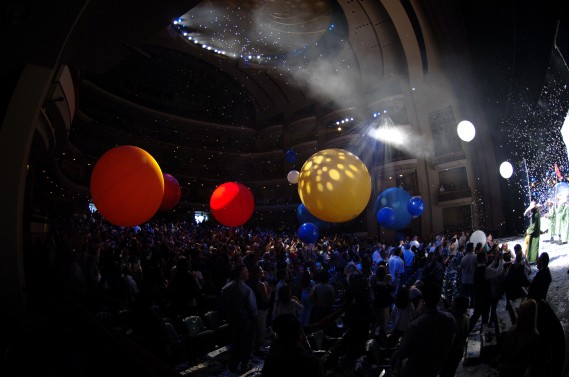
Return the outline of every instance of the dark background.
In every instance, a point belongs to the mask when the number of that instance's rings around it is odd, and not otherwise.
[[[529,203],[529,193],[543,203],[554,185],[554,163],[558,164],[566,182],[569,176],[566,147],[561,137],[560,130],[569,108],[569,98],[567,87],[569,72],[562,54],[567,52],[567,25],[566,12],[561,12],[561,5],[552,1],[538,3],[525,1],[461,1],[461,9],[472,55],[472,63],[477,89],[485,107],[488,123],[492,127],[497,169],[502,162],[508,160],[514,167],[514,175],[508,180],[500,178],[505,222],[505,235],[524,233],[526,222],[522,214]]]

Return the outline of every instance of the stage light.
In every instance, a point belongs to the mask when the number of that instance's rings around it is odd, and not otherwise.
[[[513,167],[510,162],[506,161],[504,161],[500,166],[499,170],[502,177],[506,179],[508,179],[512,176],[513,172]]]
[[[464,120],[459,123],[457,127],[457,132],[460,139],[466,142],[469,142],[474,139],[475,135],[475,128],[473,124],[471,122]]]

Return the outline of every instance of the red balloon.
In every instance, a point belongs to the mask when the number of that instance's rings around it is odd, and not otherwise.
[[[116,225],[129,227],[139,225],[149,220],[159,209],[164,193],[164,180],[162,172],[157,162],[149,153],[142,149],[134,146],[120,146],[107,151],[97,162],[91,174],[90,188],[93,201],[98,210],[106,220]]]
[[[235,227],[242,225],[250,219],[254,209],[254,199],[250,190],[245,186],[239,183],[233,182],[228,182],[221,185],[214,190],[210,199],[210,209],[215,219],[220,223],[226,226]]]
[[[161,211],[168,211],[174,208],[178,203],[181,197],[181,189],[179,183],[176,178],[169,174],[163,174],[164,180],[164,193],[162,201],[160,208]]]

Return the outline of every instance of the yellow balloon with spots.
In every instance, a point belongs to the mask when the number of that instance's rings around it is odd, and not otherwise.
[[[337,223],[351,220],[358,216],[366,207],[371,195],[371,178],[365,164],[355,155],[345,150],[336,148],[322,150],[311,156],[304,164],[300,172],[298,183],[298,190],[301,201],[311,214],[323,221]]]

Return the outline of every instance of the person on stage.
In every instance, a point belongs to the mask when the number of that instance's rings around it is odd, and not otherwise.
[[[559,219],[558,223],[559,225],[557,232],[560,234],[558,244],[567,244],[569,236],[569,204],[564,200],[558,204],[558,210],[556,215]]]
[[[540,226],[540,217],[541,219],[540,209],[541,205],[534,200],[525,212],[530,214],[530,223],[526,231],[526,238],[528,238],[528,242],[526,252],[527,256],[527,260],[531,263],[536,263],[538,255],[539,249],[539,242],[541,233]]]
[[[551,199],[547,201],[547,204],[549,204],[549,208],[547,213],[546,216],[548,218],[549,222],[549,227],[548,232],[550,236],[550,237],[549,241],[544,241],[553,243],[556,241],[554,237],[558,237],[557,229],[556,224],[556,211],[557,213],[556,199],[552,200]]]

